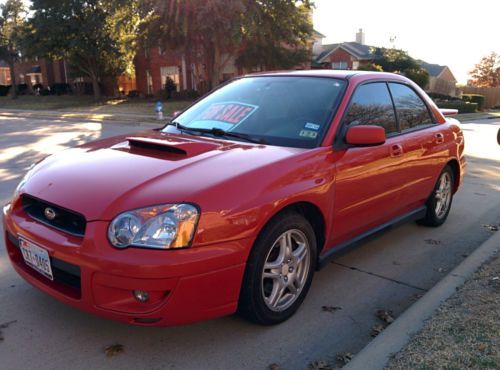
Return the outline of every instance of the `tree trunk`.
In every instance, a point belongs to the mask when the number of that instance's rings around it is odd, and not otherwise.
[[[9,93],[13,100],[17,98],[17,89],[16,78],[14,68],[14,64],[13,60],[9,59],[8,62],[9,67],[10,71],[11,83],[11,87]]]
[[[99,84],[98,77],[94,74],[92,74],[91,79],[92,79],[92,83],[94,98],[96,100],[100,100],[101,98],[101,90]]]
[[[211,72],[210,70],[211,76],[210,80],[211,84],[211,89],[215,88],[219,85],[220,81],[220,75],[221,57],[221,53],[220,48],[217,42],[216,41],[213,45],[213,50],[211,68]]]

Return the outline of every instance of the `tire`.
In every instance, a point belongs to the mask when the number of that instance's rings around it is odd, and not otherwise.
[[[291,317],[297,310],[306,296],[311,284],[316,264],[317,251],[315,234],[309,222],[302,216],[293,212],[288,212],[271,220],[258,236],[248,259],[241,290],[238,308],[238,314],[256,323],[264,325],[272,325],[280,323]]]
[[[417,223],[427,226],[436,227],[441,226],[446,220],[450,211],[453,197],[453,192],[455,181],[454,173],[452,169],[449,165],[446,165],[439,177],[431,195],[426,203],[427,209],[425,217],[417,221]]]

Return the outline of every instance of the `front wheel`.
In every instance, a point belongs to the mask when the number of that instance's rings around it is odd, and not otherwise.
[[[274,219],[266,226],[257,239],[249,257],[243,281],[238,310],[240,314],[249,319],[260,324],[269,325],[276,324],[286,320],[295,313],[304,299],[310,287],[314,271],[316,259],[316,240],[314,232],[308,221],[300,215],[295,213],[287,213]]]
[[[447,165],[443,170],[440,175],[432,193],[426,204],[427,210],[426,216],[423,219],[416,221],[420,224],[435,227],[442,225],[446,220],[450,211],[453,197],[454,182],[455,180],[453,171],[450,166]]]

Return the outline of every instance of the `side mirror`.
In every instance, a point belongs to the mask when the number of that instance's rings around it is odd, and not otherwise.
[[[386,140],[385,130],[382,126],[366,125],[362,125],[358,126],[354,126],[349,128],[346,135],[346,143],[357,146],[374,146],[384,144]]]
[[[174,111],[172,115],[172,119],[174,119],[180,115],[182,111]]]

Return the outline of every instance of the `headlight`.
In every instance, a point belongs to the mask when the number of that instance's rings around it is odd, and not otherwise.
[[[112,245],[117,248],[126,248],[130,246],[159,249],[171,249],[188,247],[192,240],[199,217],[199,212],[197,208],[190,204],[166,204],[134,210],[122,213],[113,219],[108,229],[108,237]]]

